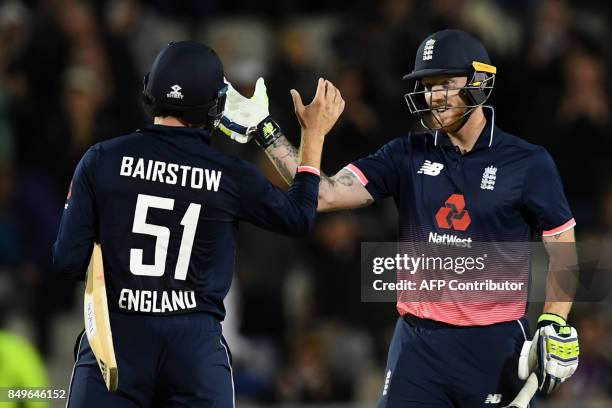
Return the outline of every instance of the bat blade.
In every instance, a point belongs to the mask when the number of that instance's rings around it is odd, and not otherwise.
[[[118,384],[118,370],[115,355],[112,337],[105,284],[103,264],[101,248],[99,244],[94,244],[92,255],[88,269],[86,286],[84,300],[84,309],[85,331],[91,348],[97,360],[106,386],[109,391],[116,391]]]

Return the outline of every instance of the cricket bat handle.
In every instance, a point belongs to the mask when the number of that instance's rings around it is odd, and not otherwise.
[[[529,376],[524,385],[512,402],[504,408],[527,408],[531,400],[535,394],[538,388],[538,380],[536,374],[532,372]]]

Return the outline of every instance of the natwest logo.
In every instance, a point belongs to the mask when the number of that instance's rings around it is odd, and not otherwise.
[[[465,207],[465,200],[463,194],[453,194],[445,201],[445,206],[439,209],[435,216],[438,227],[445,229],[453,229],[459,231],[465,231],[471,223],[471,219],[469,214]]]
[[[465,248],[472,248],[472,237],[465,238],[461,238],[455,235],[451,234],[439,234],[435,232],[429,232],[428,242],[432,243]]]

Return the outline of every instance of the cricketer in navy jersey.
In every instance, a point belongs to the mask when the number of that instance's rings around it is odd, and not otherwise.
[[[101,245],[111,327],[118,374],[118,389],[114,392],[108,392],[87,338],[82,332],[75,347],[76,360],[69,386],[67,408],[185,407],[226,408],[235,407],[233,376],[229,348],[222,335],[221,322],[225,316],[223,301],[229,290],[234,270],[237,228],[242,221],[285,235],[301,235],[309,231],[316,215],[320,160],[324,138],[343,110],[344,101],[334,85],[320,78],[313,102],[306,107],[296,103],[296,113],[302,128],[302,158],[295,170],[298,174],[288,192],[275,187],[252,164],[219,152],[210,145],[211,133],[216,129],[225,106],[227,88],[220,60],[212,49],[193,40],[170,44],[159,53],[144,81],[143,101],[155,123],[133,133],[96,144],[85,153],[74,173],[53,253],[54,263],[59,272],[84,280],[94,242]],[[278,130],[271,120],[266,127],[255,130],[257,140],[263,147]]]
[[[494,110],[489,107],[483,107],[489,112],[486,125],[472,149],[463,155],[450,141],[447,135],[441,132],[412,134],[394,139],[372,155],[358,160],[347,166],[377,202],[391,196],[395,202],[399,213],[399,236],[401,242],[425,242],[451,245],[455,242],[523,242],[530,241],[534,231],[543,236],[553,236],[575,225],[555,164],[546,150],[502,131],[494,125]],[[484,325],[519,319],[526,313],[526,301],[516,303],[502,302],[470,311],[474,304],[435,302],[398,302],[397,308],[401,316],[409,313],[415,316],[461,326]],[[462,218],[453,218],[449,209],[449,217],[436,216],[448,201],[453,201],[453,212],[466,211]]]
[[[530,372],[537,374],[539,390],[549,394],[577,370],[579,349],[576,330],[566,323],[574,294],[557,291],[554,284],[558,271],[575,268],[574,221],[554,162],[544,148],[528,143],[497,128],[494,109],[486,104],[493,89],[497,72],[481,42],[470,34],[457,30],[444,30],[426,37],[417,51],[414,70],[403,78],[414,82],[414,90],[405,95],[409,109],[430,132],[409,134],[391,141],[375,153],[351,163],[333,176],[321,175],[318,211],[331,211],[363,207],[391,196],[399,211],[399,240],[466,247],[473,242],[529,242],[534,232],[542,236],[550,257],[546,303],[532,339],[525,315],[526,303],[524,298],[509,302],[430,302],[397,302],[399,317],[389,351],[379,407],[392,408],[505,406],[514,399]],[[286,138],[279,136],[265,151],[288,183],[292,180],[298,153]],[[242,99],[240,107],[224,111],[224,121],[250,127],[248,112],[260,110],[267,100]],[[556,242],[565,244],[562,257]]]
[[[315,217],[318,177],[310,172],[301,172],[288,193],[276,188],[251,163],[225,155],[210,146],[210,133],[200,129],[150,125],[134,133],[97,144],[87,151],[76,169],[54,249],[54,261],[58,269],[79,279],[84,279],[94,239],[104,244],[104,261],[110,311],[161,314],[173,314],[200,311],[209,313],[222,320],[225,314],[223,299],[229,290],[234,269],[235,240],[239,221],[247,221],[268,230],[289,235],[301,235],[308,231]]]

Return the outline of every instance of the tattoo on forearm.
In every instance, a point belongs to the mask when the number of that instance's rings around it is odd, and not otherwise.
[[[284,135],[274,141],[272,145],[265,150],[266,155],[270,158],[284,180],[290,185],[295,175],[295,173],[299,159],[299,154],[296,148],[287,139]]]
[[[288,185],[292,183],[300,158],[300,154],[297,148],[292,145],[283,134],[264,151]],[[335,176],[331,177],[321,173],[321,178],[319,192],[319,203],[333,201],[335,195],[345,196],[354,194],[353,189],[358,180],[353,173],[346,169],[341,169]],[[375,201],[371,198],[365,198],[361,204],[354,202],[348,207],[352,208],[370,205]],[[328,206],[327,208],[333,208]]]
[[[334,187],[336,181],[329,177],[323,174],[321,177],[321,184],[325,185],[329,187]]]
[[[349,187],[353,185],[355,180],[352,174],[347,169],[343,169],[334,176],[330,177],[323,175],[322,177],[321,184],[331,188],[335,187],[336,183],[340,184],[344,186]]]
[[[283,135],[274,141],[272,145],[272,149],[267,149],[266,152],[270,151],[273,149],[275,150],[275,154],[279,159],[294,158],[297,162],[298,158],[298,150],[289,142],[287,138]]]
[[[289,184],[292,180],[294,176],[292,172],[282,160],[282,159],[276,157],[269,154],[269,158],[273,161],[273,163],[283,179]]]
[[[354,179],[352,175],[353,174],[343,174],[338,177],[338,183],[348,187],[352,186],[354,183]]]
[[[335,184],[335,180],[334,180],[322,173],[321,174],[321,178],[319,187],[319,191],[318,198],[320,203],[324,201],[326,196],[333,190]]]
[[[327,194],[332,195],[334,190],[341,186],[350,188],[354,186],[357,181],[356,177],[348,170],[343,169],[333,177],[329,177],[322,174],[320,189],[319,195],[320,199]],[[373,203],[375,201],[371,198],[367,198],[361,203],[356,205],[356,207],[367,206]],[[340,194],[352,194],[347,191],[347,193],[340,192]]]

